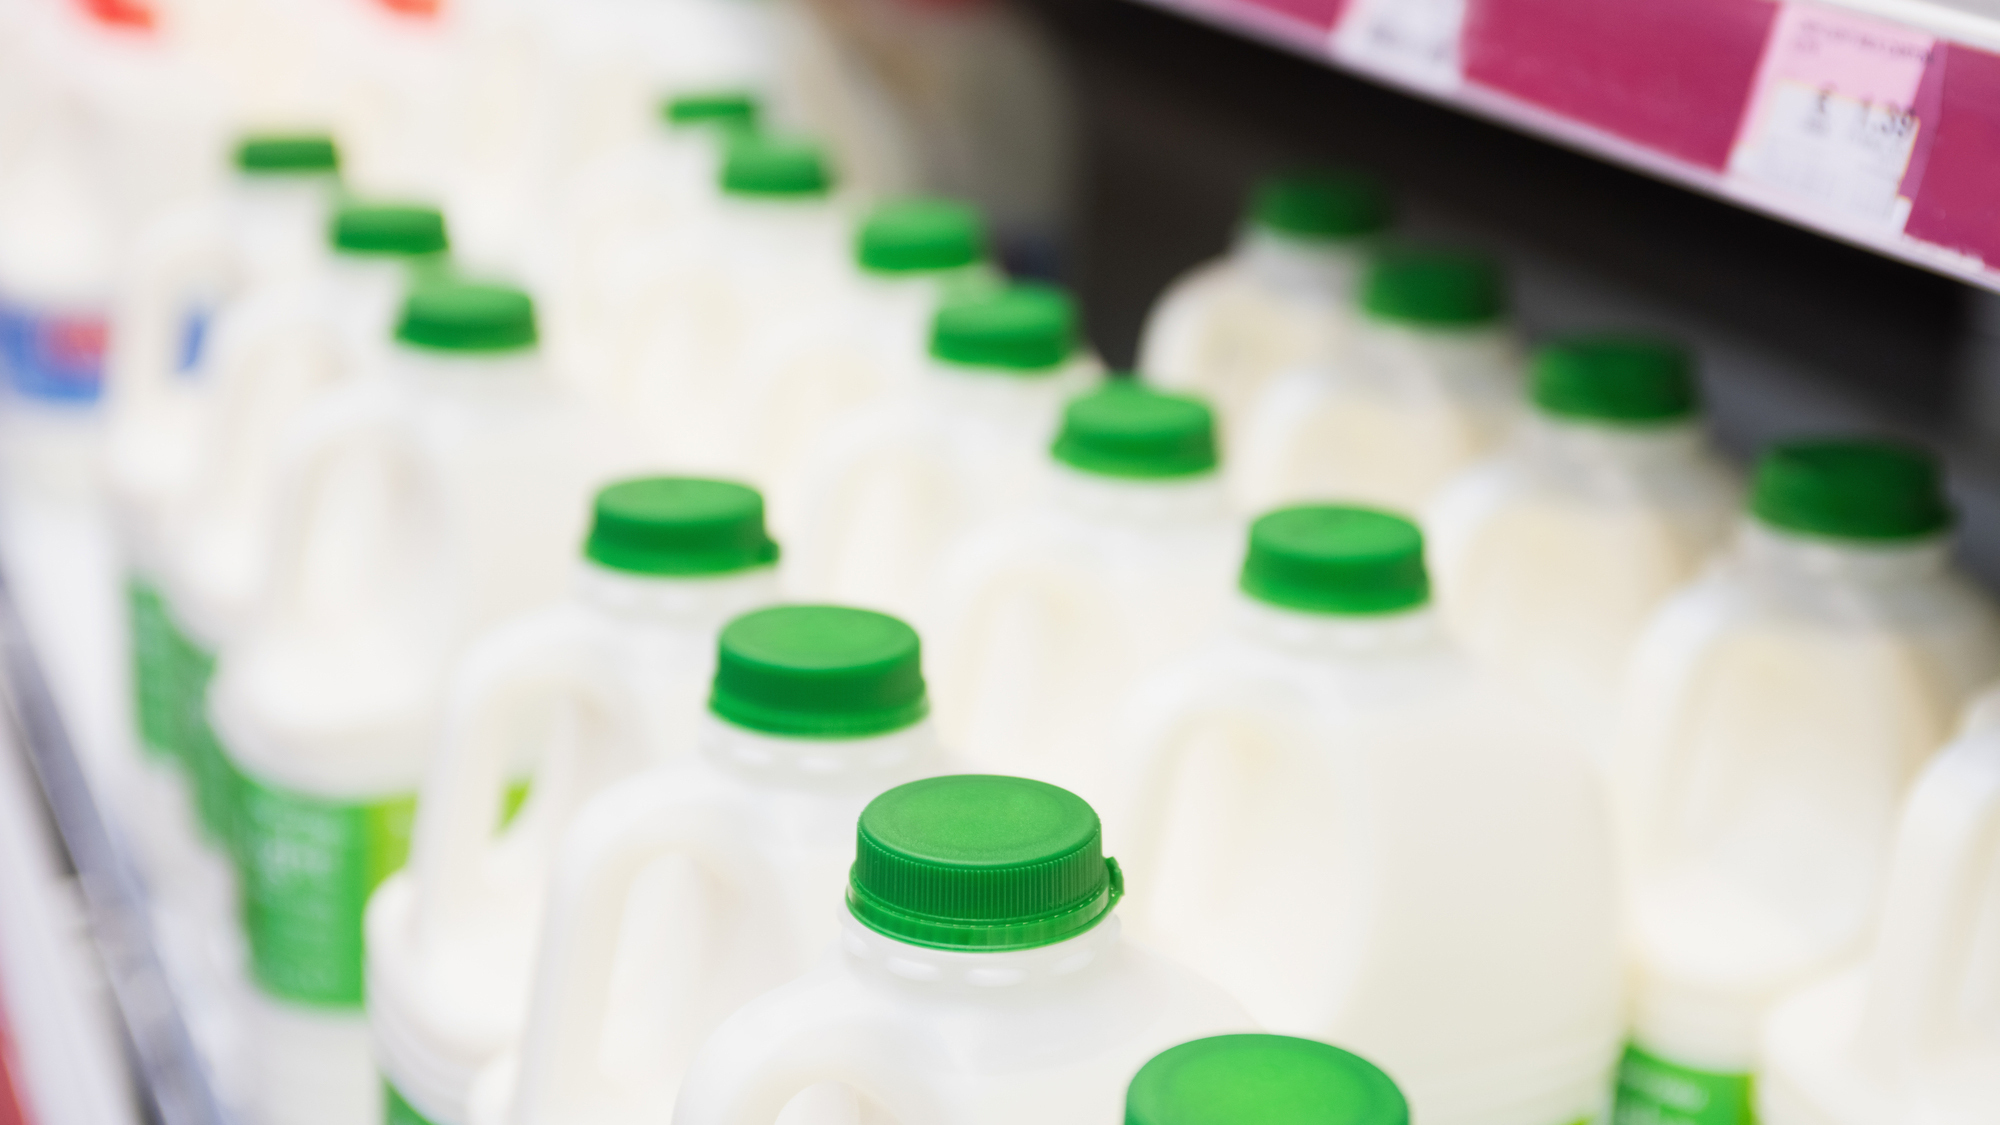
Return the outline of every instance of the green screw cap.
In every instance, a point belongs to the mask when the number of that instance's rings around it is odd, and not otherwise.
[[[1484,255],[1470,252],[1425,248],[1402,247],[1383,250],[1371,262],[1364,279],[1362,304],[1367,312],[1379,318],[1435,327],[1471,326],[1499,320],[1507,310],[1506,281],[1496,263]]]
[[[1424,563],[1422,533],[1412,521],[1383,511],[1357,507],[1310,505],[1279,509],[1260,518],[1251,526],[1248,551],[1238,586],[1259,601],[1289,609],[1328,614],[1367,615],[1400,612],[1422,606],[1429,601],[1429,583]]]
[[[1408,1125],[1411,1116],[1406,1099],[1393,1080],[1374,1064],[1349,1052],[1315,1040],[1268,1034],[1235,1034],[1193,1040],[1160,1053],[1139,1070],[1128,1089],[1125,1125]]]
[[[1584,421],[1631,424],[1650,424],[1678,421],[1695,415],[1699,404],[1691,353],[1677,342],[1650,336],[1605,334],[1572,337],[1550,343],[1535,354],[1530,373],[1532,401],[1544,413]]]
[[[738,726],[775,735],[806,738],[852,738],[887,733],[913,725],[929,712],[916,631],[897,618],[866,610],[832,606],[779,606],[736,617],[722,632],[710,708],[719,717]]]
[[[1103,855],[1099,818],[1087,803],[1065,789],[1030,779],[987,775],[956,775],[915,781],[887,791],[866,806],[859,821],[856,860],[851,872],[848,907],[858,922],[899,941],[934,948],[985,952],[1031,948],[1051,944],[1087,931],[1107,916],[1124,890],[1117,864]]]
[[[437,209],[423,206],[355,203],[341,206],[329,223],[329,240],[335,252],[350,255],[415,257],[446,252],[449,247],[444,218]]]
[[[653,477],[623,481],[601,489],[596,496],[592,526],[584,548],[585,557],[608,568],[644,575],[681,576],[719,575],[772,564],[779,558],[779,546],[766,534],[763,499],[755,489],[731,482],[675,477]]]
[[[1091,474],[1132,478],[1166,478],[1188,476],[1213,471],[1218,463],[1214,418],[1208,406],[1196,398],[1153,391],[1126,379],[1073,399],[1065,409],[1062,427],[1051,451],[1057,460]]]
[[[1750,504],[1752,514],[1764,523],[1780,529],[1833,538],[1878,541],[1917,538],[1943,532],[1954,523],[1954,514],[1944,492],[1939,466],[1924,450],[1894,442],[1862,439],[1818,439],[1781,443],[1766,451],[1756,466]]]
[[[660,105],[661,118],[675,128],[714,126],[729,130],[755,131],[761,117],[761,102],[757,95],[743,90],[712,90],[686,93],[666,99]]]
[[[1351,171],[1317,170],[1268,177],[1256,184],[1250,210],[1252,221],[1259,226],[1292,237],[1316,240],[1344,240],[1372,234],[1388,227],[1393,211],[1386,188],[1373,177]]]
[[[254,176],[317,175],[337,174],[340,162],[335,142],[328,136],[321,134],[268,134],[245,137],[238,145],[234,161],[239,172]]]
[[[1045,373],[1066,363],[1075,349],[1078,317],[1074,302],[1064,290],[1048,285],[1018,284],[986,295],[944,305],[934,317],[931,344],[932,357],[954,364],[1024,373]]]
[[[829,194],[833,184],[833,175],[821,146],[812,142],[796,138],[746,134],[735,137],[729,147],[722,173],[722,187],[725,193],[736,196],[770,198],[809,198]]]
[[[940,271],[965,267],[985,258],[986,236],[983,220],[975,207],[948,199],[911,199],[880,205],[866,218],[856,238],[856,259],[864,270],[887,274]]]
[[[410,346],[441,351],[484,353],[522,350],[534,347],[538,340],[534,304],[526,293],[508,286],[452,280],[433,280],[417,285],[406,298],[395,334],[397,340]]]

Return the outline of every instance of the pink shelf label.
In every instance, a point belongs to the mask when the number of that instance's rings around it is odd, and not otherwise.
[[[1935,128],[1924,118],[1932,139],[1922,167],[1906,174],[1906,184],[1921,177],[1914,190],[1906,189],[1915,201],[1903,233],[2000,266],[2000,192],[1994,187],[2000,178],[2000,56],[1954,44],[1943,48],[1931,67],[1939,92]]]
[[[1333,52],[1342,59],[1431,89],[1453,91],[1462,81],[1461,41],[1469,0],[1352,0],[1333,35]]]
[[[1330,31],[1339,20],[1349,0],[1237,0],[1241,5],[1281,15],[1319,31]]]

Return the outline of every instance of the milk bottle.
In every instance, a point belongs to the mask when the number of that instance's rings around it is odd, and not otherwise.
[[[1208,396],[1230,428],[1241,426],[1251,403],[1275,375],[1302,365],[1322,364],[1332,359],[1349,323],[1356,280],[1373,239],[1388,225],[1391,210],[1385,190],[1373,178],[1345,172],[1307,172],[1267,177],[1256,185],[1244,224],[1230,252],[1180,278],[1164,293],[1148,318],[1141,341],[1139,366],[1156,385]]]
[[[1088,794],[1101,780],[1110,710],[1137,677],[1197,643],[1224,607],[1229,574],[1241,549],[1221,492],[1212,415],[1202,402],[1117,381],[1068,403],[1052,452],[1045,495],[1023,511],[974,531],[949,551],[940,564],[926,626],[935,639],[932,665],[947,736],[978,766],[1061,780]]]
[[[1368,1060],[1325,1043],[1282,1035],[1237,1033],[1194,1040],[1160,1053],[1139,1070],[1127,1092],[1125,1121],[1130,1125],[1215,1125],[1251,1121],[1266,1125],[1409,1125],[1410,1107],[1394,1081]]]
[[[1134,934],[1231,989],[1262,1026],[1348,1044],[1395,1074],[1419,1119],[1444,1125],[1561,1125],[1597,1119],[1606,1107],[1622,1029],[1622,964],[1610,831],[1597,778],[1585,756],[1550,738],[1525,707],[1456,652],[1430,607],[1420,533],[1408,520],[1370,509],[1305,505],[1268,514],[1252,525],[1232,630],[1142,684],[1121,712],[1114,826],[1131,845]]]
[[[1066,292],[1041,285],[1019,285],[987,296],[947,304],[933,319],[929,363],[913,387],[857,409],[834,425],[802,455],[791,488],[794,550],[791,575],[800,593],[911,614],[922,612],[921,593],[945,551],[957,537],[984,521],[1018,510],[1030,499],[1064,404],[1098,379],[1097,364],[1078,345],[1076,309]]]
[[[1566,338],[1539,349],[1530,367],[1530,409],[1508,447],[1451,482],[1426,515],[1440,607],[1472,652],[1523,674],[1594,748],[1604,748],[1612,732],[1617,692],[1632,643],[1657,604],[1686,581],[1724,535],[1739,502],[1733,476],[1709,450],[1702,431],[1690,355],[1671,341],[1645,336],[1606,334]]]
[[[474,1123],[665,1121],[695,1048],[736,1007],[804,971],[837,934],[832,906],[851,858],[853,820],[883,790],[939,771],[947,764],[930,725],[917,634],[897,618],[842,606],[779,606],[740,616],[721,632],[713,689],[694,755],[614,786],[585,805],[561,846],[540,940],[527,1026],[519,1051],[480,1076],[472,1098]]]
[[[1756,1084],[1758,1119],[1768,1125],[1900,1125],[1907,1122],[1965,1125],[1991,1120],[2000,1100],[2000,1030],[1994,1022],[2000,948],[1992,939],[2000,920],[2000,739],[1989,731],[1968,733],[1929,763],[1904,804],[1891,857],[1881,917],[1867,958],[1800,990],[1774,1010],[1761,1035],[1762,1065]]]
[[[591,794],[639,768],[692,756],[703,696],[713,675],[716,635],[731,616],[776,600],[776,546],[765,533],[762,500],[754,490],[729,482],[659,477],[624,481],[601,490],[571,600],[502,626],[479,641],[455,672],[442,746],[423,785],[409,867],[385,881],[372,897],[366,918],[368,1015],[391,1106],[411,1106],[427,1121],[464,1123],[469,1088],[479,1067],[513,1043],[524,1023],[545,885],[557,841]],[[525,742],[542,756],[534,771],[534,801],[515,830],[496,835],[518,788],[507,786]]]
[[[1516,341],[1505,314],[1505,287],[1497,267],[1483,256],[1446,250],[1400,248],[1382,252],[1370,263],[1363,280],[1359,313],[1346,342],[1331,359],[1302,366],[1274,379],[1249,407],[1235,447],[1231,486],[1240,505],[1258,509],[1289,501],[1335,498],[1406,510],[1420,509],[1457,471],[1495,447],[1515,412],[1520,383]]]
[[[1054,1125],[1084,1125],[1117,1120],[1132,1074],[1161,1049],[1196,1036],[1247,1029],[1250,1019],[1222,990],[1122,937],[1114,909],[1125,889],[1117,861],[1104,857],[1099,819],[1084,800],[1050,784],[1011,776],[959,775],[906,783],[879,796],[861,813],[838,945],[809,974],[740,1008],[715,1030],[689,1065],[672,1118],[676,1125],[765,1125],[797,1099],[859,1119],[966,1125],[1039,1120]]]
[[[1621,1071],[1620,1114],[1632,1120],[1747,1122],[1759,1024],[1780,996],[1860,953],[1888,869],[1893,821],[1905,786],[1927,756],[1946,739],[1969,696],[2000,669],[2000,633],[1988,602],[1951,571],[1947,561],[1951,515],[1934,462],[1917,450],[1875,440],[1801,440],[1775,446],[1757,464],[1746,520],[1726,554],[1658,611],[1636,646],[1612,771],[1626,853],[1636,986],[1632,1042]],[[1709,1108],[1696,1114],[1681,1103],[1691,1088]]]

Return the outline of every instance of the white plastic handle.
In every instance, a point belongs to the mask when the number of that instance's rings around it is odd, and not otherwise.
[[[203,436],[201,480],[196,496],[226,506],[261,488],[269,465],[278,460],[276,443],[286,432],[285,421],[318,391],[339,381],[352,357],[343,356],[331,324],[303,293],[263,294],[227,309],[214,323],[210,369],[206,375],[214,403]]]
[[[220,215],[213,207],[196,207],[173,213],[146,234],[137,245],[115,308],[115,328],[110,341],[108,393],[115,411],[143,411],[171,391],[188,312],[185,301],[203,275],[210,272],[226,282],[229,268],[226,237]]]

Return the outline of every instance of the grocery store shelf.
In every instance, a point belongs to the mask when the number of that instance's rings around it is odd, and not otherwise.
[[[2000,197],[1989,189],[2000,173],[2000,4],[1992,17],[1916,0],[1854,0],[1841,4],[1784,4],[1761,0],[1468,0],[1453,44],[1457,62],[1441,73],[1357,48],[1353,22],[1388,5],[1367,0],[1140,0],[1391,88],[1979,287],[2000,292]],[[1821,94],[1906,87],[1880,101],[1915,124],[1904,152],[1814,152],[1834,166],[1789,171],[1818,192],[1774,181],[1752,143],[1766,136],[1745,123],[1773,119],[1774,89],[1819,75],[1824,70]],[[1829,29],[1852,36],[1861,46],[1833,62],[1780,48]],[[1457,0],[1406,0],[1408,7],[1450,9]],[[1874,194],[1854,191],[1856,174],[1878,177]],[[1888,160],[1857,169],[1850,162]]]

